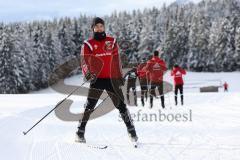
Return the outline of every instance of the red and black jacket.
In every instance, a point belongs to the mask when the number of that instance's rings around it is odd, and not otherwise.
[[[175,77],[174,78],[174,85],[183,85],[184,83],[183,79],[183,75],[187,74],[185,73],[187,72],[183,69],[179,67],[174,68],[171,72],[171,76]]]
[[[139,79],[146,79],[147,77],[146,71],[144,70],[144,66],[145,67],[147,63],[143,63],[139,64],[137,68],[137,72]]]
[[[165,62],[163,60],[156,56],[152,56],[154,57],[148,61],[147,62],[146,68],[145,66],[144,68],[148,75],[149,73],[148,79],[149,77],[150,82],[158,83],[163,81],[163,75],[164,73],[167,69]]]
[[[85,40],[81,50],[81,66],[84,76],[87,73],[95,74],[97,78],[102,78],[109,79],[109,78],[113,79],[117,79],[122,78],[122,69],[120,56],[118,50],[118,45],[113,37],[107,36],[104,40],[98,41],[94,39],[90,39],[86,41]]]

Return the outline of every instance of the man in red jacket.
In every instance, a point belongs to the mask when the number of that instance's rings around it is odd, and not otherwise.
[[[140,84],[141,90],[141,98],[142,106],[144,106],[145,105],[144,100],[144,95],[147,101],[148,94],[148,90],[147,75],[145,69],[144,71],[144,67],[145,67],[147,63],[143,60],[141,64],[139,64],[137,68],[137,72]]]
[[[122,91],[120,87],[124,84],[122,76],[122,68],[119,54],[118,49],[118,45],[115,38],[108,36],[106,36],[104,22],[101,18],[97,17],[93,19],[92,28],[94,34],[92,38],[84,42],[81,52],[81,65],[83,73],[86,79],[90,81],[90,89],[89,89],[87,101],[85,105],[85,110],[82,118],[79,122],[78,130],[76,133],[76,142],[86,143],[86,141],[84,136],[85,128],[90,116],[93,111],[100,97],[105,89],[113,102],[115,107],[119,110],[121,116],[127,128],[130,137],[132,141],[136,142],[138,138],[128,110],[124,101],[124,97]]]
[[[184,84],[183,79],[183,75],[186,75],[186,71],[178,66],[179,65],[175,64],[173,70],[171,72],[171,76],[173,76],[174,80],[175,92],[174,90],[175,94],[175,105],[179,104],[178,103],[177,99],[178,91],[178,90],[180,91],[181,99],[181,103],[183,106],[183,86]]]
[[[150,87],[150,108],[154,107],[153,106],[153,96],[157,97],[156,96],[155,89],[157,88],[159,92],[160,95],[162,108],[165,108],[164,100],[163,85],[163,75],[166,70],[167,70],[165,62],[161,59],[159,57],[159,53],[158,51],[154,51],[153,57],[151,59],[147,61],[147,65],[146,65],[145,69],[149,75]]]

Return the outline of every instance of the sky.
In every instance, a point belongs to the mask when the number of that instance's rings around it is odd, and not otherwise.
[[[114,11],[131,11],[134,9],[140,9],[149,8],[154,6],[157,7],[161,7],[165,2],[167,6],[168,5],[177,0],[0,0],[0,21],[5,22],[26,21],[47,19],[51,19],[55,17],[62,17],[67,16],[72,17],[77,16],[81,13],[88,15],[102,16],[111,14]],[[195,0],[193,1],[199,1]],[[183,1],[185,0],[180,0]]]

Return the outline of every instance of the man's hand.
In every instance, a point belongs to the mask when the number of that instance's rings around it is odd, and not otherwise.
[[[96,79],[96,74],[90,73],[91,72],[87,72],[85,76],[86,81],[89,81],[93,83],[96,82],[96,81],[97,77]]]

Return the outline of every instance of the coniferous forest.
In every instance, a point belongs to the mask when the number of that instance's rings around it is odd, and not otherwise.
[[[177,63],[184,68],[190,71],[227,72],[240,70],[240,0],[204,0],[197,4],[192,3],[182,4],[175,3],[161,8],[147,8],[143,10],[135,10],[131,12],[115,12],[110,15],[103,17],[106,24],[106,32],[111,35],[117,38],[121,53],[126,58],[124,63],[136,63],[143,58],[147,58],[156,49],[160,50],[162,58],[166,61],[169,68]],[[24,93],[48,87],[48,81],[49,75],[53,72],[56,67],[73,58],[79,58],[81,47],[84,40],[89,38],[92,32],[90,26],[93,17],[79,14],[79,17],[74,18],[66,17],[58,19],[27,22],[4,23],[0,23],[0,93]]]

